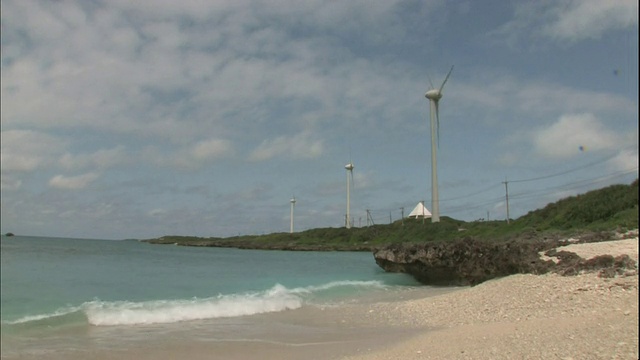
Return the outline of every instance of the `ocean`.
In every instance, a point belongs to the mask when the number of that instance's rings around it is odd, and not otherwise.
[[[330,322],[322,313],[323,309],[388,300],[417,291],[423,295],[426,288],[407,275],[386,273],[376,265],[371,252],[294,252],[185,247],[170,245],[155,245],[132,240],[117,241],[16,236],[1,239],[1,353],[3,359],[22,358],[82,358],[116,349],[129,351],[155,347],[169,343],[204,341],[214,348],[218,344],[237,342],[285,342],[289,344],[334,340],[348,336],[350,330],[327,326]]]

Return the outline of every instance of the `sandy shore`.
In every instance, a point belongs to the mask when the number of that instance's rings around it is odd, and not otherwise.
[[[609,279],[599,277],[594,273],[567,277],[551,274],[542,276],[530,275],[516,275],[483,283],[475,287],[431,298],[371,305],[368,316],[376,321],[393,325],[426,326],[413,336],[381,349],[369,351],[363,350],[358,354],[347,356],[341,359],[630,359],[638,359],[638,277],[637,272]],[[562,248],[587,259],[597,255],[609,254],[614,255],[627,254],[638,262],[638,238],[617,241],[570,245]]]

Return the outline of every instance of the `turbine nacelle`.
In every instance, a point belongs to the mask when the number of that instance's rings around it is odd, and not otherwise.
[[[441,89],[431,89],[425,93],[425,97],[430,100],[437,101],[443,96],[440,90]]]
[[[425,97],[430,100],[436,101],[437,102],[441,97],[442,99],[442,91],[453,69],[453,65],[450,70],[447,74],[443,82],[440,86],[440,87],[436,89],[431,82],[431,80],[429,80],[430,83],[432,88],[425,93]]]
[[[354,169],[354,165],[352,163],[348,163],[350,164],[345,165],[345,169],[350,171]]]

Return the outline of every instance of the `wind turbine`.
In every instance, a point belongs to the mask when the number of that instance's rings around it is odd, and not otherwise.
[[[350,161],[351,162],[344,166],[347,171],[347,200],[346,221],[346,227],[348,230],[351,226],[350,209],[350,186],[353,182],[353,172],[354,166],[352,162]]]
[[[290,200],[291,205],[290,216],[290,233],[293,233],[294,231],[294,209],[296,201],[295,196]]]
[[[432,176],[432,222],[440,222],[439,211],[439,205],[437,181],[437,145],[439,145],[439,101],[442,97],[442,90],[450,75],[453,69],[453,65],[438,90],[434,88],[430,79],[429,81],[431,85],[431,89],[426,92],[425,96],[430,102],[430,116],[431,138],[431,154]]]

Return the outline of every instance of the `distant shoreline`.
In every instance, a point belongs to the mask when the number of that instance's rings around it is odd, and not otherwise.
[[[162,237],[155,239],[140,240],[144,242],[152,244],[200,247],[208,247],[231,248],[251,250],[269,250],[292,251],[373,251],[377,247],[366,244],[337,244],[333,243],[321,244],[303,244],[292,241],[288,243],[274,243],[257,239],[253,240],[235,240],[232,238],[215,238],[179,237]]]
[[[464,234],[452,240],[432,241],[386,242],[378,241],[372,244],[367,241],[360,243],[349,243],[327,240],[323,242],[305,243],[299,239],[305,235],[298,235],[298,239],[289,234],[277,234],[222,238],[213,237],[209,238],[190,236],[163,236],[158,238],[139,240],[138,241],[151,244],[197,247],[208,247],[229,248],[253,250],[302,251],[353,251],[357,252],[366,251],[374,251],[394,244],[431,243],[462,241],[469,238],[475,239]],[[562,239],[571,239],[575,242],[595,242],[615,240],[625,236],[616,230],[606,231],[580,231],[576,230],[563,236],[556,234],[515,234],[510,237],[497,240],[480,240],[488,242],[529,242],[552,241]],[[313,229],[312,231],[320,231],[325,229]],[[287,240],[287,236],[291,237],[288,242],[283,240]]]

